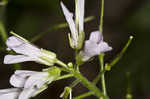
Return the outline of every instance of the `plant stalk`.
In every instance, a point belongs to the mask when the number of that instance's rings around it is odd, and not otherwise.
[[[107,96],[106,86],[105,81],[105,72],[101,74],[101,78],[102,90],[104,95]],[[104,54],[100,54],[99,56],[100,68],[101,68],[100,71],[101,72],[105,71],[104,70]]]
[[[97,95],[98,99],[100,97],[104,97],[103,93],[93,84],[86,79],[81,73],[74,71],[74,76],[81,81],[82,84],[95,94],[96,97]]]

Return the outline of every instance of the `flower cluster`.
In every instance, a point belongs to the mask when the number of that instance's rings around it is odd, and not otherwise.
[[[47,84],[51,83],[53,81],[60,75],[60,72],[55,72],[58,74],[55,74],[55,75],[48,72],[38,72],[34,71],[20,70],[16,70],[14,74],[10,77],[10,84],[16,88],[13,88],[0,90],[0,98],[5,99],[28,99],[34,96],[45,89],[46,87],[47,89]],[[57,69],[58,71],[58,68]]]
[[[7,39],[6,44],[8,48],[7,49],[8,51],[11,50],[17,53],[17,55],[6,55],[4,58],[4,64],[12,64],[30,61],[32,61],[43,64],[47,66],[52,66],[49,68],[43,69],[43,70],[39,72],[35,71],[23,70],[16,70],[14,74],[10,77],[10,83],[13,87],[14,88],[0,90],[0,98],[5,99],[28,99],[35,96],[47,88],[47,85],[54,81],[59,77],[63,79],[64,78],[70,77],[74,76],[78,79],[81,77],[81,79],[79,79],[85,83],[82,84],[88,85],[87,87],[91,90],[96,89],[96,93],[98,91],[94,85],[90,85],[90,87],[88,87],[90,83],[89,84],[87,79],[82,80],[83,78],[84,77],[74,75],[81,75],[77,73],[79,73],[78,69],[73,68],[73,66],[78,65],[80,65],[77,61],[85,62],[89,60],[91,58],[102,53],[112,50],[112,46],[111,48],[103,39],[103,36],[101,32],[97,31],[91,32],[89,39],[84,41],[84,0],[76,0],[76,7],[75,12],[76,16],[75,17],[75,21],[73,18],[73,14],[67,9],[65,5],[61,2],[61,5],[63,12],[68,24],[71,31],[71,37],[69,33],[69,36],[70,44],[72,48],[76,50],[76,55],[77,59],[76,60],[76,64],[74,65],[71,62],[71,65],[67,65],[61,61],[60,61],[56,58],[56,54],[50,51],[44,50],[46,49],[41,49],[35,46],[25,39],[16,34],[15,34]],[[61,97],[67,99],[68,96],[72,99],[72,88],[70,87],[66,87],[61,95]],[[69,74],[62,77],[60,74],[62,69],[63,70]],[[64,68],[55,67],[54,64],[56,63],[62,66]],[[98,97],[100,96],[99,93],[95,95],[99,96]]]
[[[24,70],[16,70],[14,74],[10,77],[10,83],[14,88],[0,90],[0,98],[5,99],[28,99],[36,95],[42,91],[47,88],[47,84],[49,84],[53,81],[57,79],[60,75],[60,69],[57,67],[53,66],[53,67],[47,69],[41,72]],[[40,49],[35,46],[31,44],[26,40],[24,38],[15,36],[12,36],[7,39],[6,43],[8,47],[7,50],[12,50],[21,55],[6,55],[4,58],[4,64],[11,64],[23,62],[28,61],[33,61],[44,64],[50,66],[51,66],[55,63],[56,57],[55,53],[42,49]]]
[[[91,32],[91,34],[89,40],[86,40],[85,43],[84,48],[81,52],[80,50],[80,55],[79,55],[81,59],[80,61],[86,61],[90,59],[92,57],[108,51],[112,50],[112,46],[111,48],[107,43],[103,41],[103,37],[102,33],[98,31],[93,31],[95,32]],[[82,42],[78,42],[78,41],[82,41],[82,38],[80,38],[79,39],[78,34],[83,33],[84,29],[84,2],[86,1],[82,0],[76,0],[76,7],[77,5],[76,11],[77,23],[79,20],[79,24],[74,22],[72,13],[70,12],[69,11],[61,1],[61,6],[64,13],[66,19],[70,28],[72,35],[73,41],[72,41],[74,45],[77,45],[81,43]],[[75,26],[78,26],[79,30],[79,32],[77,32],[77,27]]]

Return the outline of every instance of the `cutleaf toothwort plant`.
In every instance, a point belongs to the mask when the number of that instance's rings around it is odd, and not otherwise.
[[[131,42],[133,37],[131,36],[129,40],[125,46],[119,54],[112,62],[105,65],[103,61],[104,53],[112,50],[112,48],[108,43],[104,41],[103,37],[102,30],[98,30],[91,32],[89,39],[84,41],[84,9],[85,1],[83,0],[75,0],[75,20],[74,18],[74,14],[71,13],[63,3],[64,2],[60,2],[60,5],[64,14],[66,20],[69,26],[71,34],[70,32],[68,36],[69,38],[70,47],[74,50],[76,55],[75,57],[76,61],[75,63],[71,62],[67,63],[67,64],[57,58],[56,53],[40,48],[39,48],[32,44],[29,41],[13,32],[10,33],[14,36],[9,37],[6,42],[7,48],[8,51],[12,50],[17,54],[15,55],[9,54],[4,57],[4,64],[14,64],[23,62],[32,61],[45,65],[48,68],[45,68],[41,71],[20,70],[16,70],[12,76],[10,78],[10,83],[13,87],[14,88],[5,89],[1,89],[0,92],[0,99],[29,99],[32,97],[34,97],[43,91],[48,88],[48,85],[57,80],[64,79],[68,79],[66,78],[73,77],[77,79],[69,85],[64,88],[64,90],[60,96],[61,98],[66,99],[69,97],[69,99],[72,99],[72,89],[76,84],[81,83],[90,90],[88,92],[73,98],[78,99],[84,98],[90,95],[94,95],[95,96],[99,99],[107,99],[109,98],[107,94],[106,93],[106,89],[104,75],[105,72],[111,69],[111,67],[117,63]],[[99,56],[100,65],[101,67],[100,72],[96,78],[91,82],[83,76],[80,72],[80,65],[82,65],[86,62],[91,61],[91,58],[94,58],[95,56]],[[102,83],[102,90],[101,90],[96,86],[97,82],[101,79]],[[103,22],[103,14],[102,12],[101,18],[101,22],[102,20]],[[102,9],[104,5],[102,2]],[[66,72],[64,73],[62,75],[62,72]],[[102,26],[102,22],[101,23],[101,28]],[[103,12],[103,9],[101,11]],[[103,0],[101,1],[104,2]]]

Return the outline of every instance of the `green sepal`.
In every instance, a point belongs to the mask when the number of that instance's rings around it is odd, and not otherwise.
[[[54,80],[58,78],[60,76],[61,72],[61,71],[58,67],[54,66],[56,67],[49,67],[51,68],[47,69],[47,73],[48,72],[50,77],[52,77],[52,75],[55,79]]]
[[[83,46],[85,36],[84,32],[80,32],[79,35],[77,48],[79,51]]]
[[[46,77],[48,80],[48,82],[46,83],[38,90],[36,92],[33,96],[34,97],[43,91],[48,88],[48,84],[52,83],[51,82],[56,80],[60,75],[61,74],[61,70],[57,67],[50,67],[52,68],[48,68],[41,70],[44,72],[48,72],[49,73],[48,77]]]
[[[43,49],[40,50],[45,54],[47,54],[40,57],[40,58],[45,61],[49,63],[50,64],[42,63],[43,64],[50,66],[54,64],[54,62],[55,64],[57,60],[56,55],[56,54],[50,51]]]
[[[83,54],[84,53],[80,52],[76,55],[76,63],[77,65],[81,65],[85,62],[82,61]]]
[[[76,56],[76,63],[77,65],[81,65],[85,63],[85,62],[89,62],[93,60],[95,58],[93,57],[92,57],[88,60],[87,61],[83,61],[83,58],[84,54],[81,50]]]
[[[50,59],[44,56],[39,57],[43,60],[44,60],[50,64],[42,63],[40,63],[46,65],[51,66],[58,60],[56,59]]]
[[[75,48],[72,42],[73,42],[71,36],[70,32],[69,34],[68,32],[68,36],[70,47],[74,49]]]
[[[55,58],[56,58],[56,54],[55,53],[48,50],[42,49],[41,47],[41,50],[42,52]]]

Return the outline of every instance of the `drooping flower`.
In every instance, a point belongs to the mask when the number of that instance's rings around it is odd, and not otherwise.
[[[57,78],[60,74],[60,69],[59,69],[56,67],[52,67],[48,70],[43,72],[30,71],[24,70],[16,70],[14,74],[11,76],[10,80],[10,84],[14,86],[15,87],[19,88],[23,88],[22,92],[20,94],[18,99],[28,99],[36,95],[47,88],[47,84],[49,84]]]
[[[40,72],[30,71],[22,70],[19,70],[15,71],[15,73],[11,76],[10,80],[10,84],[14,86],[15,87],[19,88],[23,88],[22,92],[20,94],[18,99],[28,99],[34,95],[46,82],[48,82],[49,79],[48,78],[49,75],[48,72]]]
[[[83,61],[87,61],[88,60],[92,57],[108,51],[112,50],[112,46],[111,48],[104,40],[103,42],[103,37],[102,33],[99,32],[99,31],[95,31],[91,33],[90,36],[89,40],[86,40],[85,42],[84,49],[81,53],[83,57],[82,58]]]
[[[12,88],[8,89],[1,89],[0,92],[0,99],[18,99],[18,97],[20,94],[22,90],[23,89],[15,88]]]
[[[54,64],[56,59],[56,54],[52,52],[44,50],[45,49],[40,49],[35,46],[31,44],[25,40],[15,36],[12,36],[8,38],[6,42],[7,47],[8,45],[8,50],[12,50],[19,54],[20,55],[6,55],[4,58],[4,64],[11,64],[23,62],[28,61],[33,61],[47,65],[49,65],[49,66]]]
[[[69,25],[69,27],[71,31],[71,36],[70,41],[71,39],[70,43],[71,41],[71,47],[74,48],[78,48],[80,44],[78,43],[83,43],[78,41],[83,41],[78,39],[83,39],[82,35],[83,37],[84,27],[84,0],[76,0],[76,13],[75,20],[74,22],[73,15],[66,7],[63,3],[64,2],[61,2],[61,6],[65,17],[67,22]]]
[[[49,72],[38,72],[34,71],[20,70],[16,70],[14,74],[11,76],[10,80],[10,84],[14,86],[15,87],[24,87],[24,88],[33,86],[34,85],[40,87],[42,84],[43,86],[43,83],[47,82],[47,78],[49,74],[47,73]]]

